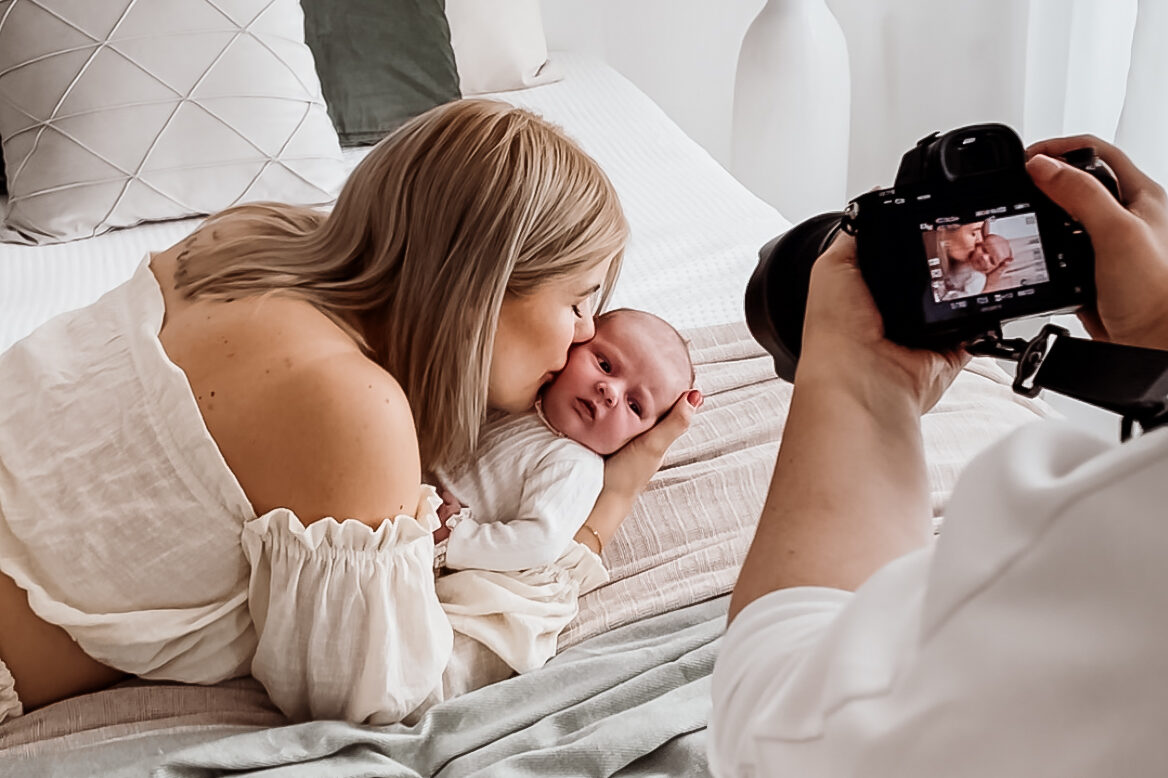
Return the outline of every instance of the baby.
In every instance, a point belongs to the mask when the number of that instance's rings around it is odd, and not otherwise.
[[[603,459],[655,424],[693,384],[694,372],[686,343],[671,325],[650,313],[620,308],[597,318],[595,338],[572,347],[565,368],[544,388],[533,412],[490,420],[482,430],[474,463],[452,474],[438,474],[447,492],[467,507],[451,526],[444,563],[450,569],[520,570],[551,563],[559,557],[587,518],[603,485]]]
[[[481,434],[474,462],[451,473],[436,473],[448,501],[459,511],[445,521],[450,535],[437,544],[437,563],[446,569],[436,582],[437,594],[456,633],[484,645],[514,671],[523,672],[540,666],[555,653],[559,634],[578,612],[578,596],[605,583],[609,578],[597,552],[573,539],[591,513],[604,482],[604,457],[653,426],[692,385],[695,371],[685,341],[672,326],[652,314],[621,308],[598,317],[594,339],[573,346],[563,369],[544,389],[534,411],[489,419]]]

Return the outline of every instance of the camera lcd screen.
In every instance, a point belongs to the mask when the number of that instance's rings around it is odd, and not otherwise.
[[[928,265],[933,302],[943,307],[964,308],[972,302],[978,308],[1034,294],[1033,287],[1051,280],[1043,250],[1036,214],[1031,211],[1004,215],[977,215],[973,218],[941,217],[933,223],[922,224],[922,236]]]

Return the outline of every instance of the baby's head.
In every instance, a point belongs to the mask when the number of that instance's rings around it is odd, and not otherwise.
[[[1000,235],[988,234],[977,246],[971,258],[971,265],[979,271],[988,273],[1013,258],[1009,241]]]
[[[692,387],[694,379],[693,365],[685,341],[671,325],[653,314],[630,309],[616,309],[597,318],[595,338],[572,347],[565,367],[542,392],[542,410],[550,426],[601,455],[613,453],[634,437],[650,428],[669,411],[681,394]]]

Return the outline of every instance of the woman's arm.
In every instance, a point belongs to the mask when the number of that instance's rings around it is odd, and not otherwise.
[[[693,414],[704,401],[699,390],[693,389],[683,394],[675,403],[669,414],[652,428],[635,438],[606,460],[604,472],[604,486],[584,525],[576,532],[575,540],[598,552],[608,543],[631,512],[633,503],[660,467],[668,447],[688,429]]]
[[[943,354],[902,348],[884,339],[881,319],[855,263],[855,241],[843,236],[817,262],[812,275],[801,360],[796,373],[794,394],[769,494],[731,600],[730,620],[752,601],[774,590],[801,585],[854,589],[884,564],[926,543],[931,526],[927,483],[919,418],[935,402],[963,365],[966,356],[956,351]]]
[[[574,539],[599,554],[615,534],[623,522],[631,513],[637,494],[619,493],[613,490],[606,490],[601,492],[586,522],[576,533]],[[595,531],[595,535],[589,528]]]

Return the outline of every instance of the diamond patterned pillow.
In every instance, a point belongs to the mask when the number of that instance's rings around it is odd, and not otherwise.
[[[333,199],[345,175],[336,133],[327,114],[311,53],[304,42],[303,14],[297,0],[0,0],[0,128],[10,197],[2,239],[27,243],[50,243],[95,235],[115,227],[213,212],[244,201],[273,200],[302,204],[325,204]]]

